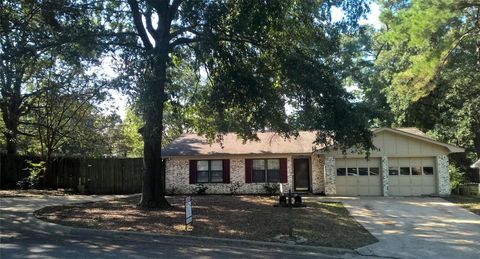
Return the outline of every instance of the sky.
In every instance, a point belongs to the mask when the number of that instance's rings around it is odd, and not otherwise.
[[[100,106],[105,109],[106,109],[108,113],[116,113],[124,120],[126,112],[126,108],[128,104],[128,97],[124,95],[118,91],[114,90],[110,90],[112,98],[109,102]],[[380,11],[380,7],[375,3],[370,4],[370,12],[365,19],[362,19],[358,22],[362,25],[368,24],[372,26],[376,29],[380,29],[381,25],[379,19]],[[103,60],[101,68],[103,73],[108,77],[115,77],[116,74],[111,65],[112,61],[112,57],[108,57]],[[343,16],[343,11],[339,8],[332,8],[332,18],[334,22],[341,20]],[[346,88],[350,92],[359,89],[355,85],[351,86]]]

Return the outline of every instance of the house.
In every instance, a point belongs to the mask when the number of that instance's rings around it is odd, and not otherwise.
[[[477,168],[479,172],[479,178],[478,178],[480,182],[480,160],[479,158],[476,162],[471,165],[471,168]]]
[[[433,140],[416,128],[381,128],[373,130],[373,143],[379,150],[372,150],[368,160],[361,154],[349,149],[345,154],[338,150],[312,144],[316,138],[316,132],[299,132],[299,137],[286,139],[273,132],[258,133],[259,141],[250,141],[244,142],[232,133],[224,135],[221,143],[210,143],[203,137],[193,134],[186,134],[177,139],[164,149],[162,155],[166,159],[165,170],[165,190],[180,193],[192,193],[199,186],[207,187],[206,193],[218,194],[241,193],[265,193],[265,185],[269,183],[279,183],[283,185],[283,189],[298,192],[324,193],[328,195],[362,196],[366,195],[379,196],[450,195],[450,189],[447,154],[465,151],[464,149]]]

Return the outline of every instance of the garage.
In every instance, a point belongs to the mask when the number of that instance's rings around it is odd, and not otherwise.
[[[381,189],[380,166],[380,158],[371,158],[367,160],[363,158],[346,158],[344,159],[336,159],[336,189],[338,195],[353,196],[376,196],[381,195],[382,191]]]
[[[462,153],[465,149],[434,140],[421,131],[415,128],[381,128],[373,130],[372,142],[375,147],[368,152],[368,159],[365,151],[356,147],[345,149],[333,146],[325,148],[316,152],[325,156],[324,171],[325,184],[324,188],[327,195],[357,196],[409,196],[438,195],[442,196],[450,194],[450,177],[448,167],[448,155],[452,153]]]
[[[389,193],[393,196],[408,196],[431,195],[436,194],[435,174],[435,161],[434,157],[419,157],[415,158],[389,158],[389,178],[390,186]]]

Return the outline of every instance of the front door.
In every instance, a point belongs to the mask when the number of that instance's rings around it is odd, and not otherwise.
[[[309,189],[309,159],[307,158],[298,158],[294,159],[294,187],[295,191],[308,191]]]

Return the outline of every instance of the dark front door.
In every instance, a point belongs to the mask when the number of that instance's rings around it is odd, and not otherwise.
[[[295,191],[308,191],[309,189],[309,159],[307,158],[297,158],[299,159],[294,159],[294,185]]]

